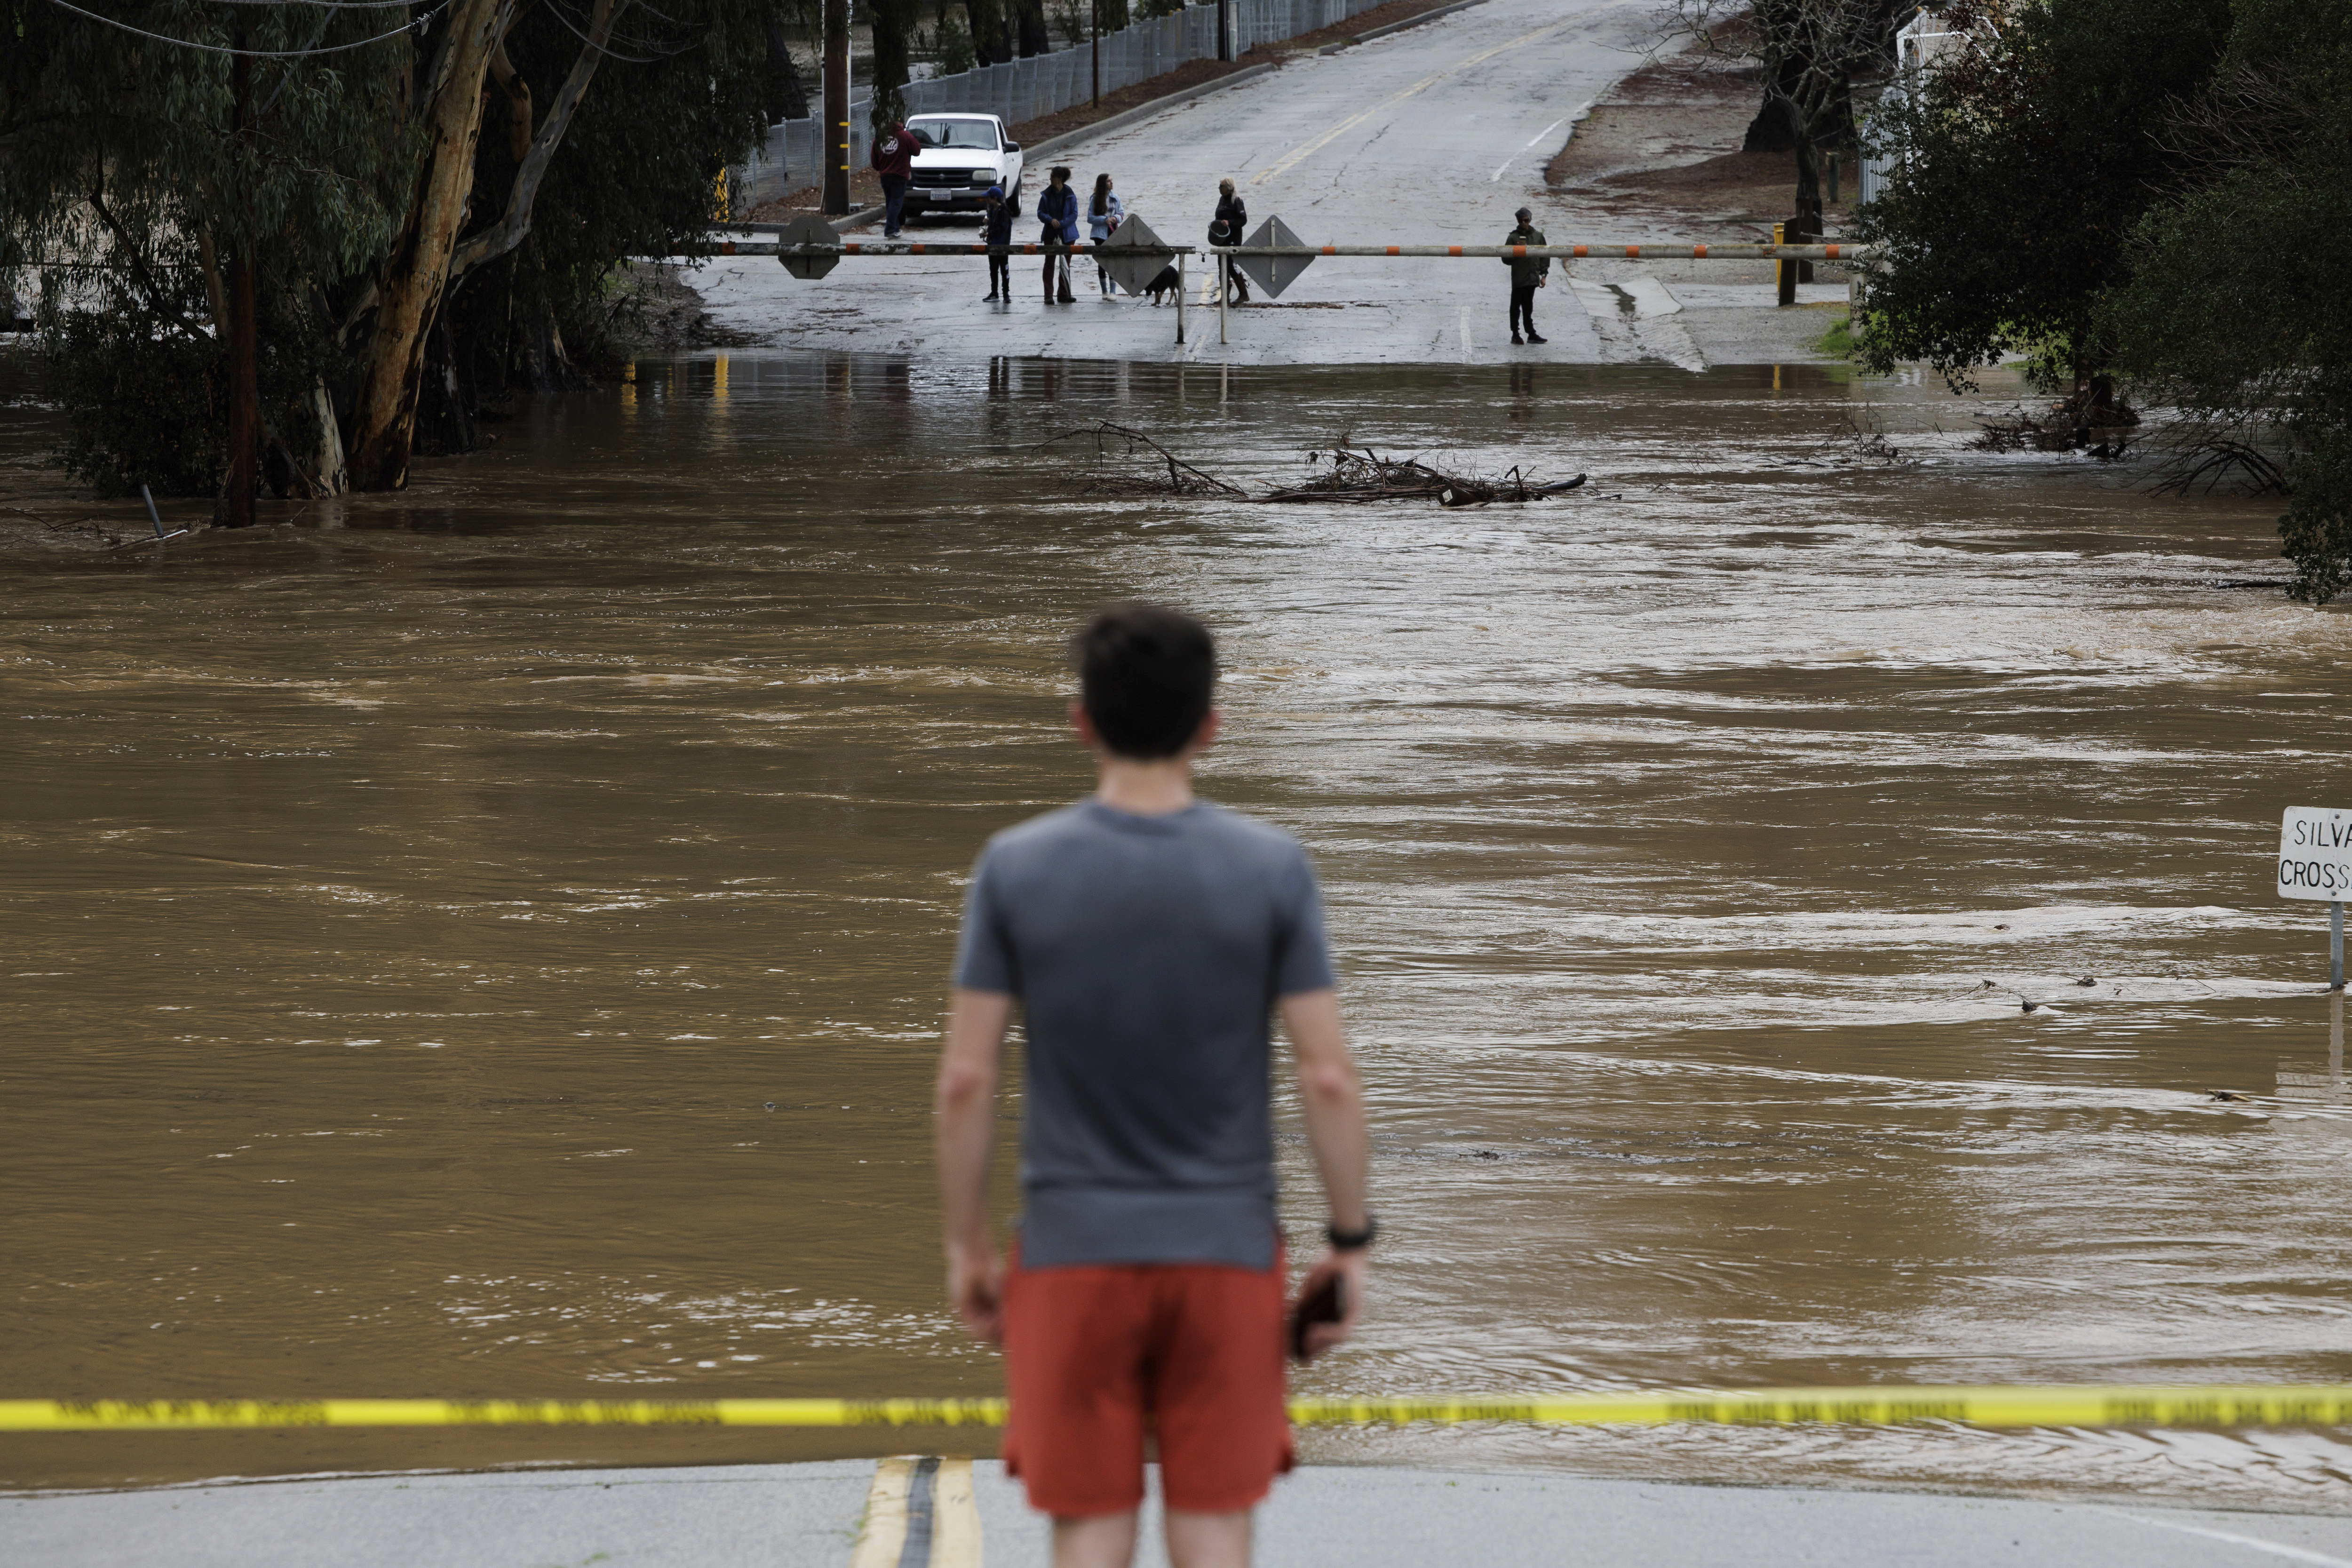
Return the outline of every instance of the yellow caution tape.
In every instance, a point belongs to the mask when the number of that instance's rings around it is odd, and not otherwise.
[[[1288,1405],[1291,1421],[1303,1425],[1509,1422],[1547,1425],[1798,1424],[1897,1425],[1932,1421],[1979,1427],[2294,1427],[2352,1425],[2352,1384],[2283,1385],[1862,1386],[1583,1394],[1538,1399],[1463,1397],[1384,1400],[1297,1400]],[[458,1401],[403,1399],[104,1401],[0,1400],[0,1432],[454,1426],[666,1426],[801,1427],[1002,1426],[1009,1405],[1002,1398],[855,1400],[730,1398],[704,1401]]]

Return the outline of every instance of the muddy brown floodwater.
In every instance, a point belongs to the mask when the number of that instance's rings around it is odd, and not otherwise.
[[[2270,505],[2150,500],[2142,470],[1965,450],[1967,408],[1940,389],[1764,370],[1217,371],[1034,363],[953,366],[737,356],[646,367],[635,386],[544,401],[474,458],[427,465],[412,492],[303,510],[286,525],[106,553],[18,548],[6,563],[0,1177],[6,1192],[0,1394],[30,1396],[964,1394],[1002,1385],[943,1312],[928,1154],[928,1082],[962,876],[985,835],[1087,787],[1062,727],[1061,639],[1097,601],[1145,594],[1196,607],[1224,637],[1230,723],[1204,790],[1299,833],[1320,867],[1376,1122],[1381,1268],[1361,1345],[1303,1379],[1306,1393],[1550,1392],[1692,1384],[2352,1379],[2352,1110],[2276,1099],[2277,1074],[2327,1070],[2324,907],[2274,899],[2269,862],[2284,805],[2345,803],[2344,668],[2352,620],[2282,599]],[[1741,1479],[2131,1491],[2267,1505],[2352,1509],[2352,1447],[2330,1434],[1467,1428],[1307,1436],[1307,1458]],[[900,1434],[447,1431],[8,1437],[0,1479],[22,1486],[360,1468],[743,1460],[892,1451]],[[1260,485],[1339,437],[1596,482],[1556,503],[1468,511],[1093,500],[1027,442],[1105,413]],[[1864,403],[1905,460],[1862,462],[1823,433]],[[0,436],[16,459],[51,437],[51,416],[19,400]],[[1285,1151],[1290,1223],[1318,1223],[1302,1144]]]

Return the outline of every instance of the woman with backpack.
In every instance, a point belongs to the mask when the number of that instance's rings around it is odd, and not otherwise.
[[[1097,252],[1098,284],[1102,295],[1107,299],[1114,292],[1111,279],[1099,255],[1100,247],[1115,233],[1124,217],[1123,205],[1114,193],[1112,177],[1107,173],[1097,174],[1088,209],[1090,237]]]

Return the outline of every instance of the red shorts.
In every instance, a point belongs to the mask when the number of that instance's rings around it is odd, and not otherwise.
[[[1023,1269],[1015,1252],[1003,1305],[1011,1413],[1003,1451],[1008,1472],[1023,1478],[1033,1508],[1064,1518],[1124,1512],[1141,1504],[1146,1430],[1156,1433],[1166,1504],[1195,1512],[1226,1512],[1254,1508],[1294,1462],[1286,1407],[1284,1272],[1279,1260],[1267,1271],[1211,1264],[1100,1265]]]

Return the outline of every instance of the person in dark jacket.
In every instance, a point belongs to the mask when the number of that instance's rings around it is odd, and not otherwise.
[[[1208,235],[1212,246],[1237,246],[1243,243],[1247,219],[1245,205],[1237,194],[1233,180],[1226,178],[1220,182],[1220,200]],[[1248,303],[1249,295],[1244,275],[1228,258],[1221,258],[1223,274],[1236,303]]]
[[[1076,244],[1078,236],[1079,201],[1069,185],[1070,169],[1058,165],[1051,170],[1048,187],[1037,199],[1036,212],[1041,224],[1041,244],[1068,247]],[[1046,304],[1055,303],[1055,280],[1059,279],[1059,302],[1074,303],[1069,273],[1069,250],[1063,248],[1047,252],[1043,274]]]
[[[896,238],[900,235],[906,192],[910,182],[912,158],[916,146],[915,139],[903,123],[895,121],[874,139],[870,161],[880,180],[885,198],[885,238]]]
[[[992,248],[1001,246],[1009,247],[1012,242],[1012,225],[1017,215],[1000,184],[987,191],[984,221],[984,243],[992,247],[988,259],[990,289],[986,300],[1011,300],[1009,254]]]
[[[1521,258],[1503,258],[1511,271],[1510,321],[1512,343],[1543,343],[1548,341],[1537,332],[1532,317],[1532,304],[1537,289],[1546,286],[1551,259],[1544,257]],[[1543,246],[1549,243],[1542,231],[1533,226],[1531,210],[1523,206],[1516,212],[1517,226],[1503,240],[1505,246]],[[1520,332],[1524,321],[1524,341]]]

